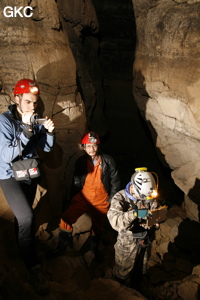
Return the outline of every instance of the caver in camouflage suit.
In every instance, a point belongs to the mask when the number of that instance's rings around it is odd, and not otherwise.
[[[146,222],[145,219],[139,217],[138,209],[145,208],[152,210],[158,207],[158,204],[156,199],[149,197],[155,187],[155,182],[152,175],[148,172],[144,173],[149,173],[152,177],[151,182],[147,183],[151,185],[146,188],[146,195],[136,192],[136,188],[133,184],[134,180],[133,178],[127,185],[125,189],[120,191],[115,194],[111,201],[111,205],[107,214],[109,221],[111,225],[118,233],[117,241],[115,245],[115,265],[113,269],[113,273],[114,277],[121,280],[122,282],[128,278],[133,267],[135,262],[136,257],[139,251],[146,246],[146,250],[149,243],[149,238],[145,226]],[[142,235],[147,234],[146,236],[140,240],[134,238],[133,233],[143,229]],[[143,267],[145,267],[147,260],[147,250],[144,256]],[[147,199],[139,199],[138,195],[142,197]],[[142,175],[145,177],[145,174]]]

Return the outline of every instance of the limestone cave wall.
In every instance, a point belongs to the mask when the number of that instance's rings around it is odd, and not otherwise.
[[[96,92],[94,87],[94,83],[88,72],[88,67],[84,59],[84,53],[79,50],[79,45],[83,43],[81,35],[82,30],[88,30],[92,32],[98,30],[98,24],[93,6],[90,1],[56,1],[52,0],[48,1],[9,1],[5,0],[0,3],[1,18],[0,23],[1,30],[0,33],[0,63],[1,67],[0,74],[1,85],[0,102],[0,112],[7,110],[7,106],[13,102],[13,89],[16,82],[22,78],[28,78],[35,79],[38,83],[41,90],[39,107],[38,110],[40,114],[46,115],[53,119],[56,127],[56,146],[51,154],[39,153],[44,163],[42,167],[42,181],[37,194],[36,205],[42,196],[49,204],[50,216],[43,216],[43,222],[55,216],[59,216],[61,211],[62,203],[68,193],[74,162],[81,152],[79,144],[82,135],[88,127],[87,120],[91,119],[91,112],[96,102]],[[2,12],[7,5],[14,9],[17,3],[17,7],[30,5],[33,9],[33,16],[29,18],[27,17],[5,17]]]
[[[172,176],[176,184],[185,194],[185,206],[190,217],[198,220],[199,190],[200,166],[199,162],[200,154],[199,148],[200,134],[199,103],[199,95],[200,89],[199,85],[200,75],[199,47],[200,43],[200,23],[199,19],[200,7],[199,1],[180,1],[176,0],[158,1],[133,1],[137,32],[137,45],[133,72],[134,76],[133,92],[139,108],[148,124],[154,137],[155,144],[160,153],[160,160],[167,162],[172,170]],[[190,208],[195,206],[192,212]]]

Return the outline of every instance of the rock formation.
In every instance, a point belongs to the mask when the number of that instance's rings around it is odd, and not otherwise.
[[[147,121],[154,137],[155,144],[160,153],[160,159],[168,164],[172,170],[172,176],[176,184],[188,197],[185,198],[185,205],[190,216],[198,220],[197,214],[195,217],[195,211],[198,211],[199,199],[199,179],[200,175],[199,156],[200,158],[199,145],[200,128],[199,117],[199,53],[198,46],[200,42],[199,37],[199,17],[200,5],[199,1],[137,1],[133,1],[137,32],[137,46],[135,55],[134,70],[134,86],[133,91],[135,98],[140,110]],[[190,211],[190,206],[194,206],[195,210]]]

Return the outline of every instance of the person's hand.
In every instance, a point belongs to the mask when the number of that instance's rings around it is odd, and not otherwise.
[[[152,212],[149,210],[148,209],[147,217],[152,218]]]
[[[45,130],[46,128],[49,133],[50,133],[54,131],[55,127],[54,123],[51,119],[47,119],[43,124],[43,125],[45,128]]]
[[[24,111],[21,115],[22,121],[24,124],[31,125],[31,118],[34,113],[34,110],[31,111],[25,112]]]

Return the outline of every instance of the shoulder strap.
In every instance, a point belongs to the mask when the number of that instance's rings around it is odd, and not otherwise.
[[[17,135],[17,140],[19,151],[19,158],[22,159],[22,152],[21,147],[20,140]],[[20,129],[19,131],[20,127],[19,122],[17,125],[18,129],[18,133],[20,133]]]
[[[22,159],[22,155],[21,146],[19,139],[17,139],[19,151],[19,158]]]

